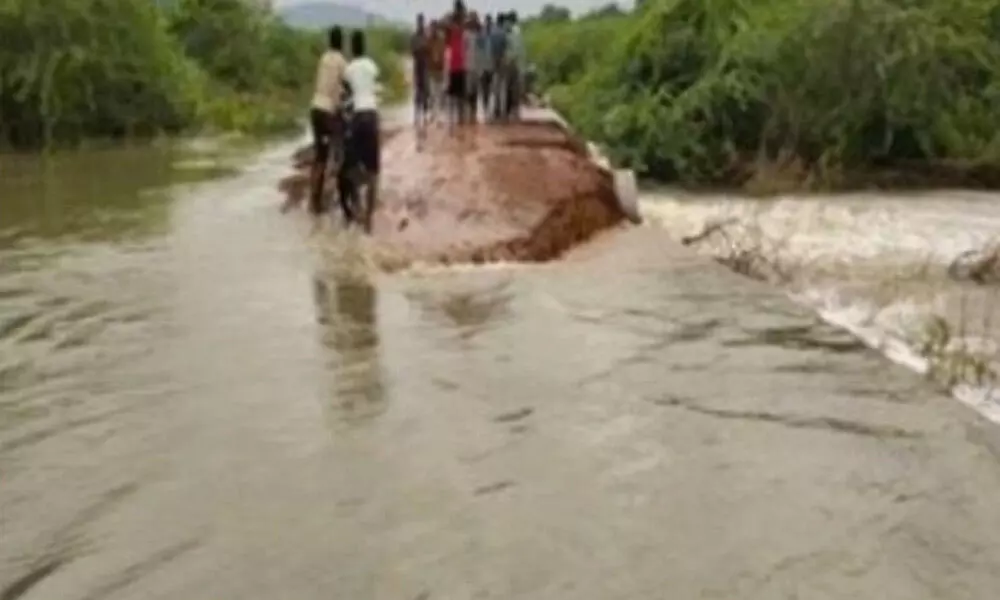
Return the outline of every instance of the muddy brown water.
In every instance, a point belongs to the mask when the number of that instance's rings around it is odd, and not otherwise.
[[[769,287],[748,282],[678,248],[658,225],[611,233],[556,265],[413,270],[388,277],[365,267],[364,247],[347,237],[319,248],[300,218],[278,216],[274,182],[286,171],[291,143],[239,158],[236,174],[195,183],[216,166],[185,151],[143,148],[62,156],[53,162],[0,157],[0,596],[3,600],[293,598],[381,599],[678,598],[995,598],[1000,586],[1000,442],[996,426],[791,304]]]

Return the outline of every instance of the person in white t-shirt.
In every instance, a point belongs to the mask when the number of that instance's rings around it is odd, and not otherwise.
[[[380,71],[376,63],[366,53],[365,37],[363,31],[353,31],[351,38],[351,48],[352,58],[344,72],[345,83],[349,90],[353,110],[345,146],[344,162],[339,182],[341,190],[348,192],[354,188],[350,178],[355,176],[362,167],[366,176],[368,197],[366,214],[362,215],[365,230],[371,232],[371,221],[377,195],[377,186],[380,169],[380,139],[378,108],[380,88]],[[351,210],[345,205],[346,210]]]

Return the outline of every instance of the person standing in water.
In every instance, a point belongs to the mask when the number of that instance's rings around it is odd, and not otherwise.
[[[343,33],[340,27],[333,27],[328,34],[328,47],[319,60],[316,74],[315,89],[310,108],[310,127],[313,139],[314,154],[310,180],[309,211],[316,219],[323,211],[323,191],[327,167],[331,152],[335,151],[339,153],[343,142],[343,133],[344,123],[340,109],[343,97],[343,76],[347,63],[343,55]],[[292,207],[286,204],[283,208],[286,210]]]
[[[430,56],[430,41],[423,13],[417,15],[416,29],[411,38],[410,46],[412,63],[412,72],[414,91],[414,122],[419,133],[423,131],[429,114],[430,106],[430,76],[429,72]]]
[[[380,169],[380,132],[378,112],[379,81],[380,73],[378,66],[366,53],[365,37],[363,31],[353,31],[351,39],[352,59],[344,71],[344,79],[352,95],[353,111],[339,184],[341,189],[350,193],[349,185],[356,185],[356,180],[352,182],[349,178],[356,177],[359,170],[363,171],[367,185],[367,200],[364,214],[360,215],[365,232],[371,233],[372,217],[376,206]]]

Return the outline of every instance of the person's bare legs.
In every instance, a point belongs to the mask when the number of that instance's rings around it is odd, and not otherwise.
[[[511,120],[515,121],[519,119],[520,101],[519,95],[520,91],[520,70],[515,68],[511,81],[511,103],[510,108]]]
[[[325,182],[326,161],[314,160],[310,176],[310,185],[309,210],[311,221],[310,235],[316,234],[320,227],[321,223],[323,197]]]
[[[456,120],[457,118],[455,100],[453,90],[453,77],[450,73],[446,84],[446,119],[449,133],[454,135],[456,127]]]
[[[377,205],[379,177],[377,173],[375,174],[366,174],[365,196],[366,194],[364,221],[364,229],[367,234],[371,234],[373,225],[373,216]]]
[[[464,124],[464,97],[459,89],[449,89],[449,99],[450,113],[449,122],[452,133],[456,132],[461,133],[461,129]]]
[[[478,123],[478,94],[479,80],[480,76],[470,71],[468,74],[466,82],[466,108],[468,112],[468,121],[469,125],[475,127]]]
[[[417,86],[413,109],[414,110],[413,119],[414,125],[419,139],[422,134],[424,124],[424,113],[425,95],[426,91],[421,91],[419,82]]]
[[[495,117],[498,122],[503,122],[506,111],[506,92],[507,70],[504,66],[500,68],[495,76],[494,89],[494,113]]]
[[[435,114],[435,121],[438,123],[447,118],[448,104],[448,99],[446,87],[443,77],[436,85],[435,104],[434,112]]]
[[[417,150],[420,151],[426,138],[430,103],[430,83],[425,80],[422,90],[418,87],[417,96],[414,107],[414,121],[416,130]]]

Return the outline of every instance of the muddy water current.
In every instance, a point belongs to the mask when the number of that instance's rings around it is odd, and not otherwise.
[[[768,237],[791,239],[789,252],[814,264],[788,291],[831,310],[894,305],[883,285],[894,274],[987,240],[1000,224],[1000,209],[980,198],[858,199],[773,204],[652,194],[644,201],[651,225],[607,235],[557,265],[423,269],[385,276],[363,241],[345,234],[309,239],[307,222],[279,214],[275,183],[286,171],[294,142],[259,150],[205,145],[98,151],[39,159],[0,157],[0,599],[261,599],[796,598],[995,598],[1000,588],[1000,440],[994,425],[762,285],[747,283],[672,243],[724,210],[753,214]],[[932,297],[941,289],[911,277],[898,298]]]
[[[766,200],[688,195],[663,191],[649,194],[644,205],[650,218],[677,239],[704,231],[707,224],[726,224],[719,232],[694,245],[700,253],[723,258],[740,248],[760,254],[780,268],[783,279],[779,285],[795,299],[817,310],[827,320],[847,328],[900,363],[923,373],[937,366],[956,396],[1000,423],[1000,398],[993,373],[1000,372],[1000,286],[982,286],[950,279],[947,267],[963,252],[989,247],[1000,241],[1000,195],[960,191],[897,195],[854,194],[831,197],[790,197]]]

